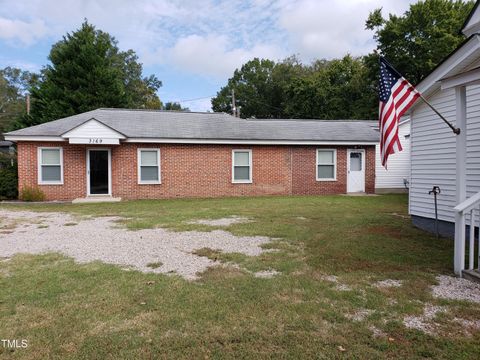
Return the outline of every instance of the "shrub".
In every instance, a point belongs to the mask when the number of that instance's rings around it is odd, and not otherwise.
[[[40,188],[36,187],[24,186],[21,191],[20,194],[19,198],[24,201],[44,201],[46,197],[45,194]]]
[[[17,165],[14,156],[9,154],[0,154],[0,200],[9,199],[16,199],[18,195],[18,184]]]

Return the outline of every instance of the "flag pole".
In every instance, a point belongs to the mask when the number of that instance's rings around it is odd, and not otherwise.
[[[459,135],[461,131],[460,128],[458,128],[454,126],[441,114],[430,104],[420,92],[418,92],[419,96],[424,102],[427,105],[446,123],[452,130],[454,134]]]
[[[458,128],[454,126],[442,115],[435,109],[421,93],[417,91],[417,92],[419,96],[424,102],[427,105],[448,125],[452,130],[454,134],[459,135],[461,131],[460,128]],[[379,61],[383,60],[386,63],[397,73],[399,77],[403,77],[388,61],[388,60],[384,58],[386,57],[380,56]]]

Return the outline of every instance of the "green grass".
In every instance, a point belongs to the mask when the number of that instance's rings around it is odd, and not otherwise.
[[[238,263],[239,267],[218,267],[207,270],[198,281],[190,282],[180,277],[124,271],[118,267],[97,262],[80,265],[58,254],[36,255],[17,255],[9,261],[0,261],[0,339],[28,339],[29,347],[11,352],[0,345],[0,358],[41,359],[232,358],[303,358],[414,359],[418,358],[475,359],[479,357],[480,335],[478,331],[466,337],[452,320],[456,316],[473,320],[480,319],[480,308],[464,302],[433,299],[429,290],[438,274],[451,272],[453,242],[443,239],[436,241],[435,237],[414,228],[406,216],[407,201],[405,196],[392,195],[376,197],[283,197],[140,201],[105,204],[1,206],[9,209],[70,212],[79,217],[117,215],[125,217],[124,224],[131,230],[155,227],[167,227],[176,231],[194,230],[209,231],[216,228],[187,222],[196,219],[213,219],[236,215],[249,218],[254,222],[232,225],[225,229],[237,235],[263,235],[278,239],[265,247],[276,250],[254,258],[239,254],[225,254],[206,248],[197,250],[197,254],[229,263]],[[426,303],[448,305],[448,313],[439,317],[439,335],[433,336],[403,327],[403,316],[420,314]],[[372,286],[376,280],[399,279],[405,283],[401,288],[378,289]],[[373,311],[362,321],[356,322],[344,317],[363,308]],[[282,273],[270,279],[255,278],[250,272],[273,269]],[[336,275],[350,290],[341,292],[334,283],[324,280],[324,275]],[[386,337],[372,337],[372,325],[386,333]]]
[[[152,269],[156,269],[161,267],[164,264],[160,262],[154,262],[146,264],[146,266]]]

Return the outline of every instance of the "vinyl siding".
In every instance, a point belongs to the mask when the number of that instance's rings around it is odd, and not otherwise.
[[[404,179],[410,179],[410,138],[406,138],[405,136],[410,134],[410,121],[404,121],[399,128],[399,136],[403,149],[401,152],[391,155],[388,160],[388,171],[381,165],[380,148],[378,144],[376,147],[376,189],[404,189]]]
[[[419,104],[411,114],[411,177],[409,201],[409,211],[411,215],[434,218],[434,208],[433,195],[427,194],[435,184],[442,189],[438,199],[439,219],[454,222],[454,213],[453,208],[456,204],[455,186],[456,182],[456,141],[455,136],[449,128],[424,104]],[[467,196],[471,196],[480,190],[480,86],[467,87]],[[429,100],[448,120],[455,124],[455,89],[439,91],[431,96]]]

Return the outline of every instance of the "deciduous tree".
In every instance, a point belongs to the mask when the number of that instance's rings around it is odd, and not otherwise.
[[[410,9],[400,16],[389,14],[388,18],[383,18],[381,9],[377,9],[371,12],[366,22],[366,28],[374,31],[374,38],[378,44],[374,53],[370,54],[367,61],[371,70],[371,78],[376,77],[378,72],[378,54],[385,56],[408,80],[414,84],[418,83],[426,75],[464,40],[464,36],[460,33],[460,29],[473,5],[473,1],[466,2],[459,0],[426,0],[410,5]]]

